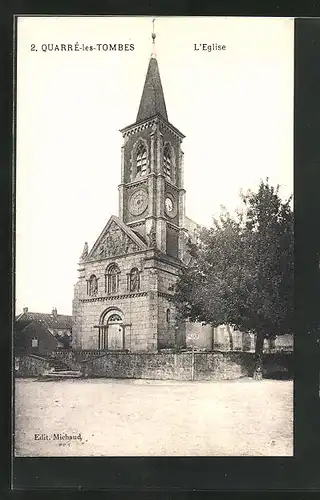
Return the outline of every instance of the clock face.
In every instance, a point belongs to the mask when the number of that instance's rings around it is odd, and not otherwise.
[[[141,215],[146,209],[148,205],[148,199],[146,191],[143,189],[139,189],[139,190],[134,192],[130,198],[129,201],[129,210],[132,215]]]
[[[171,217],[175,217],[177,212],[176,207],[172,199],[168,197],[165,200],[165,210],[167,215]]]

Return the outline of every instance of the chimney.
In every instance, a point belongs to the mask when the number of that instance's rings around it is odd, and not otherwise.
[[[52,310],[52,314],[55,318],[57,315],[57,309],[55,306]]]
[[[24,307],[23,309],[23,313],[28,313],[28,307]]]

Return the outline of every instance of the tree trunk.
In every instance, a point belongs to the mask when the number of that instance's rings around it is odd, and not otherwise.
[[[228,331],[229,341],[230,351],[233,351],[234,347],[233,338],[231,330],[229,325],[226,325],[227,333]]]
[[[263,332],[257,332],[256,336],[255,353],[256,360],[255,361],[255,366],[254,370],[253,377],[256,380],[261,380],[262,378],[262,359],[264,340],[265,337]]]
[[[269,341],[269,353],[272,353],[275,349],[275,343],[276,339],[274,338],[270,338]]]

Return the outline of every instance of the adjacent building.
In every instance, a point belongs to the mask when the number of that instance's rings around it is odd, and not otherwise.
[[[14,352],[15,356],[20,356],[26,354],[35,354],[41,356],[50,356],[56,350],[60,348],[68,348],[71,346],[72,332],[72,316],[58,314],[57,309],[53,309],[51,314],[29,312],[28,308],[24,308],[22,313],[16,317],[14,325]]]

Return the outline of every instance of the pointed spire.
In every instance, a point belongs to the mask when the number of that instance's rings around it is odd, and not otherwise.
[[[153,18],[152,45],[152,50],[142,95],[136,121],[139,121],[147,119],[159,113],[164,118],[168,120],[164,96],[160,76],[158,65],[155,52],[155,41],[156,35],[154,29],[154,20]]]
[[[80,261],[81,261],[85,260],[88,256],[88,244],[89,243],[85,242],[84,247],[82,253],[80,257]]]

